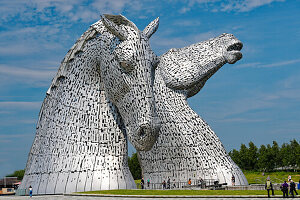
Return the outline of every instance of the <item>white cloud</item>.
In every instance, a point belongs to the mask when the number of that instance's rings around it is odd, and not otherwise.
[[[179,13],[183,14],[191,10],[192,9],[188,7],[184,7],[180,9],[179,12]]]
[[[18,102],[14,101],[3,101],[5,102],[0,102],[0,108],[6,110],[35,110],[40,108],[42,103],[43,102],[28,102],[22,101]]]
[[[32,69],[15,67],[11,66],[3,65],[0,64],[0,72],[1,76],[7,77],[8,76],[15,78],[21,79],[22,81],[29,82],[35,82],[33,81],[42,82],[50,82],[50,81],[54,76],[57,69],[50,69],[52,70],[46,69]]]
[[[199,26],[201,24],[200,20],[196,19],[179,19],[181,20],[177,20],[172,24],[176,27],[190,27]]]
[[[213,111],[208,112],[211,116],[207,117],[212,119],[210,121],[229,122],[242,122],[257,123],[270,121],[274,118],[269,113],[277,112],[282,109],[284,110],[293,109],[293,106],[297,106],[300,101],[300,89],[299,87],[295,89],[289,89],[279,88],[274,91],[249,91],[246,97],[235,99],[228,101],[217,102],[217,104],[222,105],[222,107],[218,108],[218,112],[216,113]],[[254,113],[260,113],[258,114],[252,114]],[[268,112],[265,111],[268,110]]]
[[[85,22],[91,22],[100,19],[100,14],[120,14],[126,9],[129,13],[140,10],[145,9],[138,0],[96,0],[92,1],[80,0],[63,0],[65,1],[57,0],[30,0],[21,2],[17,0],[5,0],[1,2],[0,14],[0,18],[3,22],[8,21],[12,18],[18,15],[20,16],[22,20],[29,21],[33,19],[39,18],[47,21],[60,20],[67,24],[70,20],[75,21],[81,20]]]
[[[54,51],[64,49],[63,44],[62,44],[67,37],[57,39],[58,35],[62,35],[64,33],[64,29],[61,29],[63,25],[55,24],[52,25],[38,26],[34,26],[22,28],[14,27],[9,27],[8,30],[0,32],[0,38],[4,38],[0,42],[0,53],[2,56],[5,55],[11,56],[28,55],[34,53]]]
[[[256,67],[262,64],[259,62],[252,62],[254,63],[249,63],[241,64],[234,67],[237,68],[250,68],[248,67],[252,68]]]
[[[16,141],[17,139],[24,140],[24,138],[32,138],[33,136],[33,134],[1,134],[0,132],[0,144],[12,143],[16,143]],[[0,162],[1,164],[1,159]]]
[[[293,60],[289,60],[273,63],[267,64],[263,64],[259,62],[249,63],[237,65],[236,68],[265,68],[280,67],[293,64],[300,63],[300,59],[291,59]]]
[[[34,134],[30,134],[26,133],[27,134],[0,134],[0,139],[8,139],[19,138],[31,136]]]
[[[157,0],[151,1],[125,0],[96,0],[92,1],[80,0],[33,0],[24,1],[14,0],[2,0],[0,10],[0,23],[7,22],[18,15],[22,21],[27,21],[40,20],[52,22],[55,21],[67,24],[71,21],[75,21],[92,22],[100,18],[99,15],[108,13],[113,14],[118,14],[126,12],[128,16],[150,15],[159,15],[162,8],[163,10],[162,2]],[[245,12],[249,11],[258,7],[270,4],[274,2],[281,2],[285,0],[228,0],[224,1],[218,0],[187,0],[182,2],[182,6],[179,10],[179,13],[183,14],[198,6],[205,10],[209,10],[213,12],[221,11],[226,12],[230,11]],[[169,1],[168,4],[174,5],[180,1]]]
[[[0,33],[0,37],[18,37],[22,36],[23,37],[27,37],[33,34],[34,34],[35,37],[40,36],[48,37],[52,35],[56,34],[60,31],[61,25],[57,24],[52,24],[54,25],[46,25],[42,26],[40,25],[28,27],[20,28],[16,28],[12,30],[9,29],[9,30]]]
[[[5,114],[6,115],[11,113],[11,111],[0,111],[0,115],[3,114]]]
[[[266,5],[268,5],[274,2],[282,2],[286,0],[224,0],[226,1],[218,0],[188,0],[186,5],[183,6],[179,11],[179,13],[183,13],[183,14],[189,11],[194,7],[196,6],[209,10],[213,12],[219,12],[217,11],[226,12],[234,11],[239,12],[247,12],[259,7]]]
[[[298,63],[300,62],[300,59],[293,59],[295,60],[290,60],[274,63],[270,64],[260,65],[259,67],[265,68],[274,67],[279,67],[293,64]]]
[[[5,119],[0,121],[0,125],[3,126],[12,126],[16,124],[22,125],[26,124],[30,124],[35,125],[37,123],[37,119],[13,119],[9,118],[11,119]]]
[[[241,118],[234,118],[236,117],[230,118],[229,116],[229,118],[218,120],[220,122],[237,122],[250,123],[254,123],[263,122],[270,121],[270,119],[253,119],[245,118],[239,117]]]
[[[287,78],[279,82],[279,85],[286,89],[291,89],[299,87],[300,83],[300,73],[295,73],[293,74]]]
[[[126,5],[130,5],[130,0],[97,0],[92,3],[92,5],[93,7],[100,11],[102,11],[103,14],[116,13],[121,13],[123,9]]]
[[[222,3],[221,7],[221,11],[231,11],[246,12],[254,9],[255,8],[270,4],[274,2],[282,2],[286,0],[229,0],[228,3]]]

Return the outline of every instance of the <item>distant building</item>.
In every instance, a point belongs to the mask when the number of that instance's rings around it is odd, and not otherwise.
[[[19,184],[20,182],[21,181],[16,178],[18,177],[5,177],[2,179],[0,179],[0,189],[5,188],[16,188]]]

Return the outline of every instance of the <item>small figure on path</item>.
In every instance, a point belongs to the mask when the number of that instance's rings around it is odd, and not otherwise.
[[[232,175],[232,180],[231,178],[232,184],[232,186],[235,186],[235,177],[236,176]]]
[[[149,189],[150,185],[150,180],[148,178],[147,182],[147,186]]]
[[[29,191],[30,199],[32,196],[32,186],[30,184]]]
[[[163,185],[163,189],[166,189],[166,181],[164,180],[162,184]]]
[[[200,187],[203,188],[204,188],[204,179],[203,181],[202,177],[200,177]]]
[[[290,193],[294,199],[294,191],[297,196],[298,194],[296,190],[296,184],[292,181],[294,180],[291,180],[290,185]]]
[[[191,179],[189,177],[188,184],[189,185],[191,185]]]
[[[288,177],[288,182],[291,182],[292,178],[290,174]]]
[[[272,183],[270,179],[270,177],[268,177],[265,185],[265,189],[266,189],[268,193],[268,197],[270,197],[270,189],[272,192],[272,196],[274,196],[274,192]]]
[[[283,196],[284,197],[288,197],[288,185],[285,180],[281,187],[282,188]]]
[[[141,189],[144,189],[144,183],[145,185],[144,178],[142,178],[141,181],[140,185],[141,183]]]
[[[300,190],[300,179],[298,185],[298,190]]]
[[[170,189],[170,183],[171,185],[170,181],[170,178],[168,178],[167,183],[167,189]]]

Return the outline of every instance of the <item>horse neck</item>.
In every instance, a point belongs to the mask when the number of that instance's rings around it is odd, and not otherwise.
[[[187,115],[197,116],[199,117],[190,107],[187,102],[187,92],[183,90],[175,90],[168,87],[166,85],[161,75],[161,70],[162,69],[158,68],[156,69],[154,87],[157,113],[158,112],[161,116],[162,114],[161,119],[163,123],[167,120],[172,120],[179,117],[179,116],[183,116],[183,117]],[[164,116],[164,113],[168,113],[168,116]],[[185,121],[188,119],[182,119]]]
[[[173,134],[177,135],[182,138],[182,141],[189,143],[186,134],[193,132],[193,134],[196,133],[195,137],[194,139],[199,136],[199,140],[197,140],[197,146],[204,146],[205,144],[204,140],[207,140],[211,141],[216,144],[220,147],[219,152],[227,156],[227,154],[221,142],[218,137],[206,122],[188,105],[187,99],[188,91],[179,90],[175,90],[167,87],[160,73],[160,69],[158,68],[155,75],[155,81],[154,86],[156,102],[156,107],[158,115],[163,125],[160,131],[165,131],[159,134],[164,136],[158,138],[158,143],[162,143],[160,141],[165,139],[162,137],[172,137]],[[178,130],[173,128],[178,125]],[[203,140],[200,138],[206,138]]]
[[[103,161],[99,158],[105,158],[106,161],[118,157],[113,162],[119,162],[115,165],[121,168],[127,165],[127,140],[124,126],[116,107],[110,102],[102,88],[102,83],[96,60],[90,58],[96,56],[91,54],[98,49],[89,49],[89,47],[99,46],[97,38],[83,46],[81,51],[77,51],[73,58],[67,62],[63,62],[57,75],[54,79],[55,84],[50,87],[50,92],[45,98],[41,109],[37,127],[36,137],[29,156],[26,173],[45,173],[49,171],[63,171],[94,170],[101,167]],[[38,167],[31,163],[38,160]],[[74,53],[68,51],[70,55]]]

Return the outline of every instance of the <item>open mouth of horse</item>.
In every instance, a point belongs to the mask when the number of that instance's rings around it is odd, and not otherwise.
[[[228,46],[225,53],[225,57],[227,61],[229,64],[233,64],[234,63],[242,58],[242,53],[239,51],[242,49],[243,45],[241,42],[237,41],[233,43]]]
[[[243,45],[241,42],[236,42],[232,44],[227,47],[227,51],[240,51],[242,49]]]

